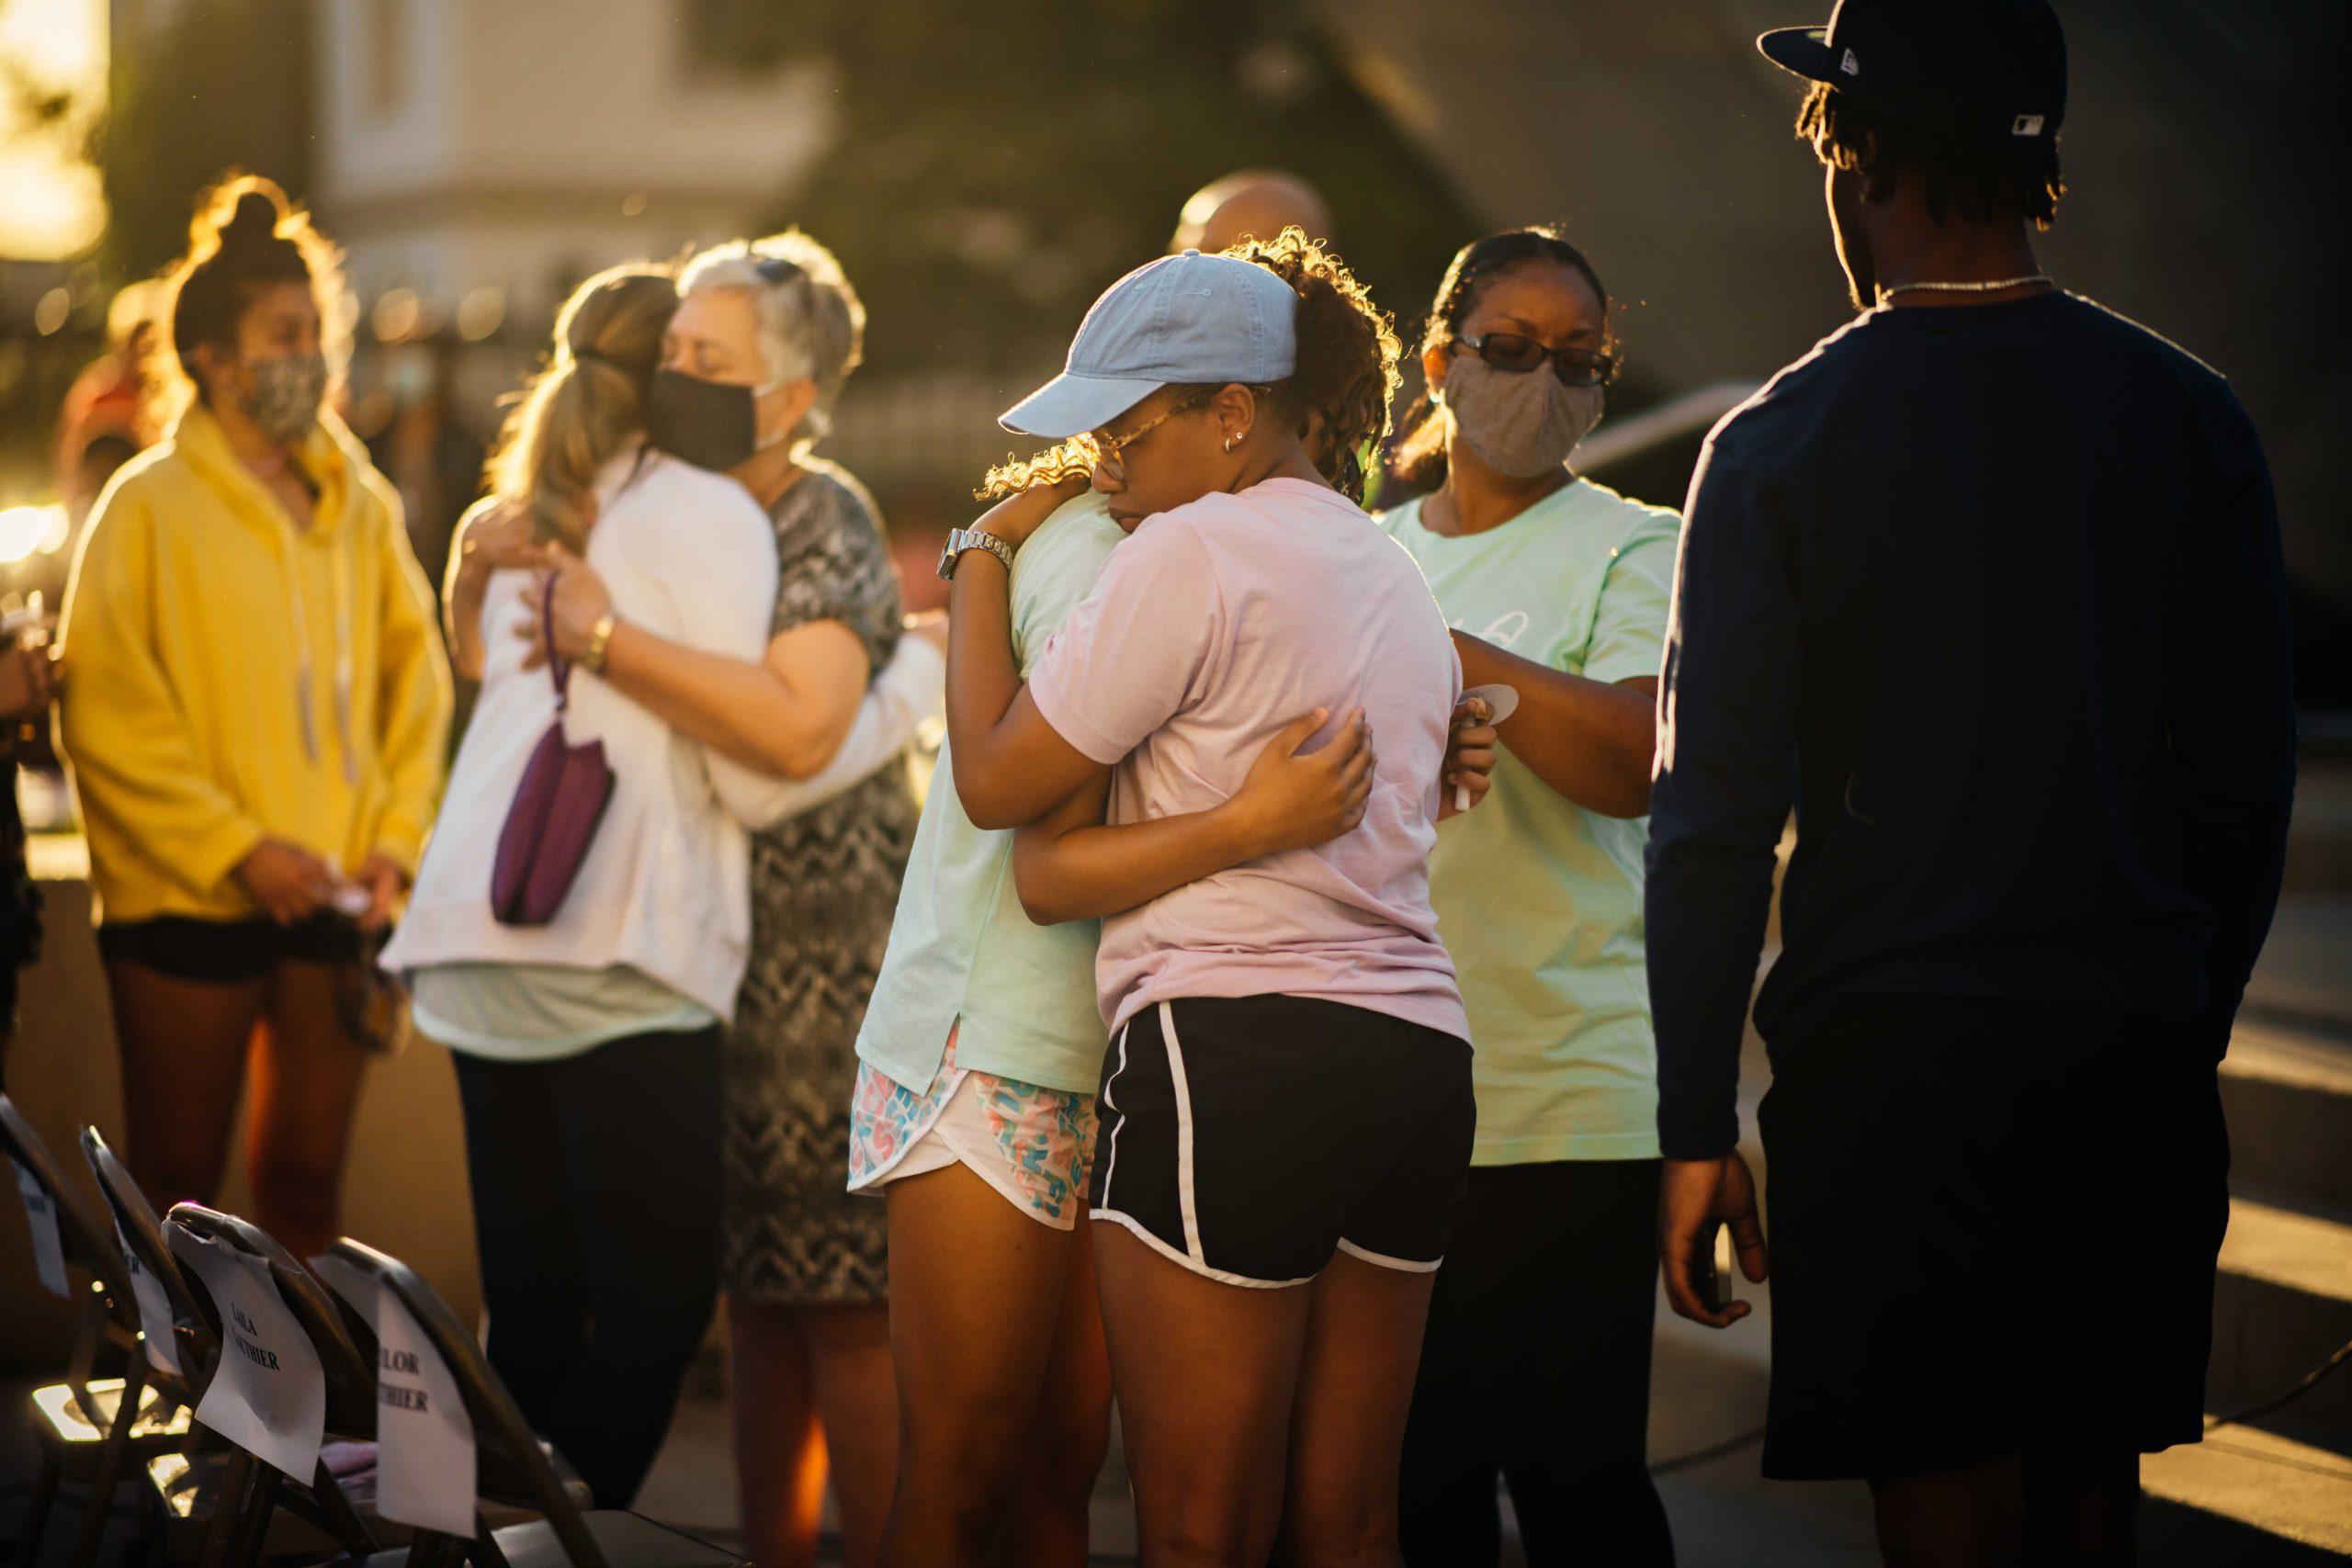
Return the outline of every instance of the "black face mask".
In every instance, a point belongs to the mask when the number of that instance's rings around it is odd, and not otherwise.
[[[646,421],[648,440],[656,448],[705,469],[726,471],[743,463],[758,450],[755,393],[749,386],[715,382],[667,369],[657,371],[650,381]]]

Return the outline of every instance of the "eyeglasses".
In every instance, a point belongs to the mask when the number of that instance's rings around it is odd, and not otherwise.
[[[1115,483],[1124,486],[1127,477],[1125,465],[1125,453],[1144,436],[1165,423],[1205,405],[1219,389],[1209,389],[1193,394],[1124,435],[1115,436],[1098,431],[1091,436],[1097,451],[1097,466]]]
[[[1550,348],[1535,339],[1515,333],[1491,333],[1477,336],[1464,336],[1456,340],[1456,346],[1469,348],[1490,367],[1510,373],[1532,373],[1548,358],[1562,383],[1574,387],[1602,386],[1613,378],[1618,362],[1614,356],[1604,352],[1576,348]]]

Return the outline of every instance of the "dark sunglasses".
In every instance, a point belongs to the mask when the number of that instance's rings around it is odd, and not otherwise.
[[[1487,365],[1510,373],[1532,373],[1548,358],[1562,383],[1577,388],[1604,385],[1613,378],[1619,361],[1608,353],[1574,347],[1553,349],[1530,337],[1515,333],[1491,333],[1477,336],[1458,337],[1453,346],[1472,349]]]

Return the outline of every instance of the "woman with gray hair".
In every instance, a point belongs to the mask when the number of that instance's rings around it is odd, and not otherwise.
[[[737,1451],[748,1550],[763,1568],[812,1561],[828,1460],[851,1563],[871,1561],[892,1491],[896,1416],[888,1335],[884,1212],[842,1189],[856,1030],[879,968],[917,817],[902,770],[885,770],[828,804],[752,838],[751,956],[725,1054],[722,1153],[726,1179],[723,1255]],[[803,778],[825,767],[849,730],[872,678],[888,661],[902,630],[898,582],[872,503],[853,477],[810,455],[841,386],[860,358],[864,310],[831,253],[795,231],[713,248],[687,264],[649,403],[649,437],[668,453],[737,479],[774,521],[781,571],[771,644],[757,664],[710,656],[617,618],[602,581],[575,563],[558,574],[549,619],[556,652],[601,669],[606,682],[684,732],[777,773]]]

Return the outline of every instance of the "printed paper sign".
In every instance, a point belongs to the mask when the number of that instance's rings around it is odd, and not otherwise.
[[[148,1358],[156,1368],[175,1377],[181,1375],[169,1297],[163,1282],[144,1267],[118,1220],[116,1226],[119,1243],[133,1291]]]
[[[220,1312],[223,1342],[216,1372],[193,1418],[301,1483],[311,1482],[323,1434],[325,1379],[316,1351],[283,1302],[265,1262],[175,1226],[169,1232],[173,1250],[201,1280]]]
[[[466,1539],[476,1533],[476,1438],[453,1373],[403,1303],[376,1277],[329,1254],[311,1259],[311,1268],[368,1322],[377,1337],[379,1406],[377,1507],[383,1518]]]
[[[27,1217],[38,1277],[43,1287],[58,1297],[73,1300],[73,1294],[66,1272],[62,1245],[54,1201],[29,1168],[11,1158]]]

